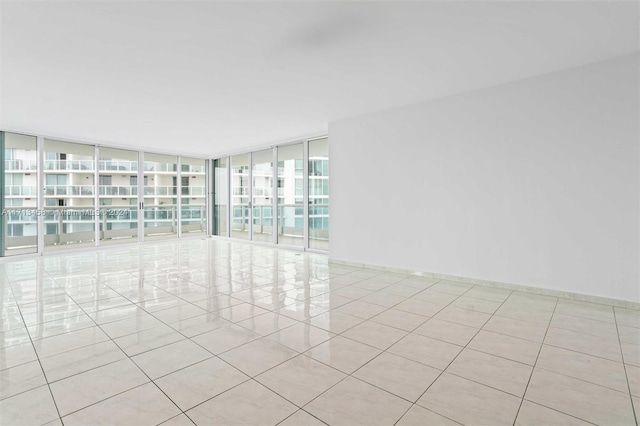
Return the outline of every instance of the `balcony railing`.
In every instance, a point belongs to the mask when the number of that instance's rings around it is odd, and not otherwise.
[[[9,229],[8,225],[29,225],[36,226],[40,214],[44,216],[45,230],[45,246],[53,245],[88,242],[95,240],[95,231],[96,216],[98,216],[99,230],[101,239],[132,237],[138,234],[138,217],[139,211],[137,206],[124,205],[122,206],[105,206],[95,209],[90,206],[86,208],[68,207],[50,207],[40,211],[34,208],[7,208],[1,219],[4,223],[4,229]],[[177,205],[151,205],[144,208],[144,218],[145,228],[156,228],[151,233],[175,233],[177,224]],[[201,232],[206,231],[206,208],[203,204],[199,206],[182,206],[182,229],[184,233]],[[37,235],[9,235],[6,240],[6,248],[11,249],[28,247],[37,245]],[[31,233],[35,233],[35,228],[29,228]]]
[[[44,160],[45,170],[81,170],[90,172],[94,170],[94,160]],[[132,171],[137,172],[138,168],[138,161],[114,160],[99,160],[98,165],[99,171],[103,172],[122,171]],[[5,160],[5,170],[10,171],[33,171],[37,170],[37,160],[16,159],[14,160]],[[144,171],[176,172],[177,165],[169,164],[145,163]],[[182,173],[205,174],[205,166],[193,165],[182,165]]]
[[[144,189],[144,194],[145,196],[149,195],[154,196],[173,196],[177,195],[177,188],[174,186],[145,186]]]
[[[129,196],[137,196],[138,192],[137,186],[111,186],[101,185],[99,188],[99,196],[118,196],[122,197]]]
[[[97,163],[99,163],[99,171],[136,171],[137,173],[138,167],[138,161],[125,161],[105,160],[101,160]]]
[[[37,160],[30,160],[18,159],[16,160],[5,160],[5,171],[33,171],[37,170]]]
[[[90,196],[94,195],[94,185],[47,185],[45,188],[45,196]]]
[[[183,173],[204,174],[206,169],[204,165],[201,166],[197,165],[187,165],[183,164],[182,167],[182,171]]]
[[[14,196],[33,197],[37,197],[37,188],[34,186],[10,185],[5,186],[5,190],[4,194],[7,196]]]
[[[205,187],[194,186],[190,186],[188,187],[182,187],[181,191],[182,195],[195,196],[206,196]]]
[[[303,234],[302,226],[296,226],[295,218],[300,219],[304,217],[303,204],[278,204],[278,234],[282,236],[298,237],[299,239]],[[318,241],[328,241],[329,237],[328,220],[329,216],[328,212],[329,204],[315,204],[309,206],[309,215],[312,220],[309,224],[309,238]],[[269,234],[272,232],[274,219],[272,213],[272,205],[262,205],[260,206],[253,206],[253,233],[256,234],[264,233]],[[232,231],[248,232],[249,228],[249,207],[246,205],[234,205],[232,212]],[[322,225],[318,225],[317,219],[324,219]]]
[[[93,172],[95,169],[95,162],[92,160],[44,160],[44,166],[45,170],[55,170],[76,171],[80,171]]]
[[[273,195],[273,189],[274,188],[270,187],[265,188],[255,187],[253,191],[254,192],[254,196],[263,197],[272,197]]]
[[[177,164],[173,163],[164,163],[144,162],[144,171],[147,172],[173,172],[173,173],[177,172]]]
[[[90,196],[94,194],[94,185],[46,185],[45,190],[45,196]],[[115,186],[99,185],[99,196],[106,196],[117,197],[138,196],[138,187],[133,185],[125,186]],[[37,188],[34,186],[12,185],[5,185],[4,195],[8,196],[37,197]],[[144,194],[147,196],[172,196],[176,195],[176,188],[172,186],[161,186],[157,187],[144,187]],[[205,187],[182,187],[182,196],[201,197],[206,195]]]

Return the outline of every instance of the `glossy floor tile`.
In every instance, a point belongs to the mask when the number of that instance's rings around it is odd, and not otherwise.
[[[111,424],[140,425],[400,425],[530,425],[637,424],[640,407],[640,310],[610,306],[530,293],[329,263],[327,256],[214,239],[188,239],[65,253],[61,250],[43,257],[3,259],[0,263],[0,425],[88,425]]]

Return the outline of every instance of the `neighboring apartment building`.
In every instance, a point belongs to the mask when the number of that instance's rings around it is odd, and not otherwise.
[[[6,224],[7,249],[23,250],[37,245],[37,215],[44,214],[45,246],[91,242],[95,240],[96,215],[99,215],[100,240],[130,239],[138,236],[138,188],[138,161],[136,152],[106,148],[102,148],[99,162],[94,161],[94,146],[46,140],[44,146],[44,212],[37,211],[37,159],[35,138],[13,134],[6,134],[4,188],[4,213],[2,217]],[[149,237],[171,236],[177,233],[178,196],[182,205],[182,233],[204,233],[206,229],[205,198],[205,160],[182,158],[181,182],[178,178],[176,157],[147,154],[144,164],[144,221],[145,235]],[[96,206],[96,189],[98,193],[98,206]],[[96,164],[98,169],[96,186]]]
[[[146,238],[171,238],[178,233],[178,200],[182,211],[181,233],[206,233],[206,160],[180,156],[180,177],[178,173],[178,157],[145,152],[141,171],[138,161],[138,152],[114,148],[98,147],[99,161],[95,161],[95,146],[45,139],[43,145],[43,209],[38,210],[38,159],[36,137],[5,133],[4,213],[7,252],[24,253],[37,251],[38,215],[43,215],[44,246],[62,246],[72,244],[94,244],[96,237],[103,243],[137,239],[141,228]],[[278,244],[300,246],[304,244],[304,196],[305,174],[302,143],[277,148],[276,155],[272,149],[230,157],[232,237],[272,243],[275,216]],[[308,141],[309,247],[328,250],[329,208],[329,181],[328,140]],[[225,206],[214,203],[214,235],[225,235],[226,231],[216,232],[219,222],[225,221]],[[277,215],[274,215],[274,190],[277,194]],[[249,234],[251,215],[253,215],[253,233]],[[225,174],[216,169],[216,179]],[[277,170],[272,168],[277,154]],[[216,195],[215,200],[227,198]]]
[[[252,158],[247,153],[231,157],[232,218],[233,217],[231,236],[238,238],[249,238],[249,213],[251,208],[253,215],[253,240],[271,242],[273,237],[274,216],[273,211],[274,183],[273,150],[253,152]],[[277,170],[275,175],[277,192],[277,221],[278,242],[287,245],[301,245],[304,231],[304,166],[303,153],[301,143],[277,148]],[[328,249],[329,211],[329,167],[328,150],[326,146],[320,153],[309,152],[309,225],[310,237],[318,241],[325,239],[317,248]],[[252,159],[252,174],[249,173],[249,158]],[[250,178],[253,182],[253,189],[250,195]],[[326,139],[322,139],[323,145],[327,144]]]

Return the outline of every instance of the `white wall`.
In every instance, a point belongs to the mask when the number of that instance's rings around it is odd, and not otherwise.
[[[639,54],[616,59],[426,103],[330,123],[331,193],[331,259],[484,279],[640,302],[640,207]]]

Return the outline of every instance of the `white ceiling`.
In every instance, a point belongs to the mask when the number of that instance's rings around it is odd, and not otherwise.
[[[4,2],[0,10],[0,127],[91,142],[202,155],[226,154],[325,131],[330,121],[486,87],[631,53],[639,49],[639,2],[506,2],[395,2],[79,2]]]

